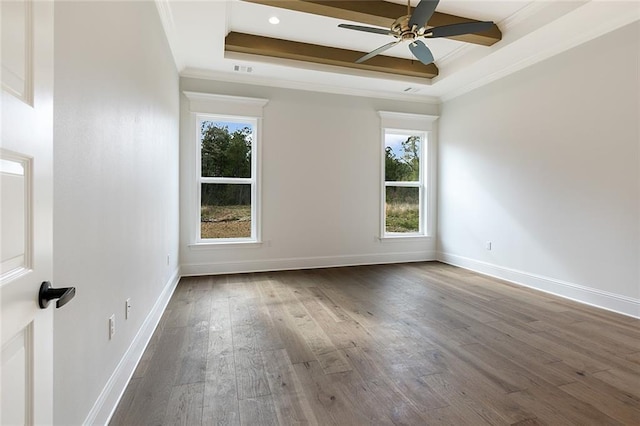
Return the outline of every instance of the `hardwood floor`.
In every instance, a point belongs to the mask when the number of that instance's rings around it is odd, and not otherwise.
[[[191,278],[182,279],[111,421],[111,425],[183,424],[230,425],[441,425],[640,425],[640,321],[520,287],[440,263],[422,263]]]

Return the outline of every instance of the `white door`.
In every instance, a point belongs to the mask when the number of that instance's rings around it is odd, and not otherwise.
[[[53,2],[33,0],[0,0],[1,28],[1,78],[0,203],[0,320],[1,324],[0,425],[52,424],[53,376],[52,366],[53,328],[53,304],[47,309],[39,309],[38,292],[42,282],[52,279],[52,209],[53,175],[52,170],[53,130]]]

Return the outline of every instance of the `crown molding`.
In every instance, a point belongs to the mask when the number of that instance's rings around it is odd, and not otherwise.
[[[205,101],[210,102],[233,103],[251,106],[263,107],[270,101],[267,99],[261,98],[243,97],[208,93],[188,91],[181,92],[191,101]]]
[[[384,111],[380,110],[382,111],[378,111],[379,116],[384,119],[400,120],[413,121],[418,121],[420,122],[424,121],[429,122],[433,122],[439,119],[438,115],[421,114],[409,113],[405,113],[393,111]]]
[[[181,77],[254,85],[325,93],[381,99],[396,100],[435,105],[440,105],[440,100],[438,97],[415,94],[385,92],[370,90],[351,88],[298,81],[241,75],[232,73],[198,69],[188,68],[179,73]]]
[[[154,0],[164,32],[171,50],[175,65],[177,70],[181,70],[184,66],[184,60],[179,56],[179,52],[177,38],[175,24],[169,0]]]

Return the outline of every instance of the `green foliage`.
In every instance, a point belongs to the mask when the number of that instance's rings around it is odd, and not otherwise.
[[[419,189],[415,187],[405,187],[387,186],[385,192],[386,214],[386,232],[419,232]],[[401,154],[397,155],[390,146],[385,148],[385,181],[390,182],[417,182],[420,178],[420,136],[410,136],[400,144],[402,148]]]
[[[201,172],[203,177],[220,177],[247,178],[251,177],[251,128],[245,127],[231,133],[227,126],[217,126],[214,122],[204,121],[201,128],[202,135],[201,150]],[[251,201],[250,185],[240,184],[202,184],[202,205],[249,205]]]
[[[396,156],[391,147],[386,147],[385,152],[385,181],[418,181],[420,170],[420,136],[409,136],[406,141],[401,142],[403,151],[400,157]]]
[[[413,187],[400,187],[388,186],[385,190],[386,232],[419,232],[419,216],[420,218],[419,207],[420,196],[419,188]]]
[[[386,208],[386,232],[419,232],[419,209],[417,204],[401,203],[387,203]]]
[[[201,193],[201,206],[246,206],[251,204],[251,184],[224,184],[206,183],[202,184]]]
[[[409,165],[397,157],[393,151],[391,147],[386,147],[385,152],[385,181],[405,181],[411,174],[411,170]]]
[[[201,130],[202,134],[201,157],[202,176],[211,177],[241,177],[245,178],[251,176],[251,128],[245,127],[230,133],[227,126],[219,127],[213,122],[207,121],[203,122]]]

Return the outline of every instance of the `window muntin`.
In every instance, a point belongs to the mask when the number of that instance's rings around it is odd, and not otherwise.
[[[257,241],[257,225],[256,150],[258,130],[258,119],[254,118],[227,116],[197,115],[198,151],[197,169],[199,174],[197,242],[234,242]]]
[[[424,170],[426,133],[421,131],[412,131],[393,129],[384,129],[384,167],[383,210],[382,214],[383,228],[382,232],[384,236],[394,237],[424,235],[426,228]]]

